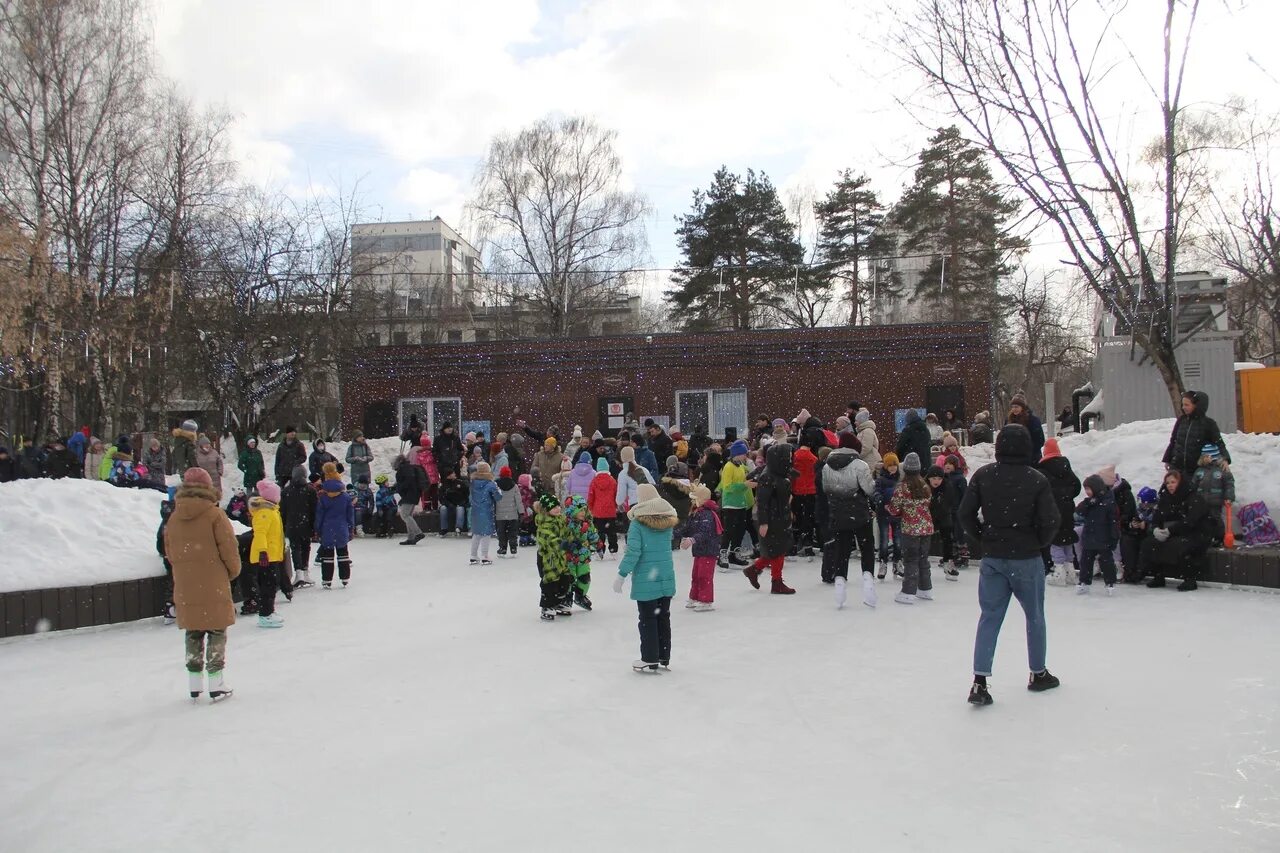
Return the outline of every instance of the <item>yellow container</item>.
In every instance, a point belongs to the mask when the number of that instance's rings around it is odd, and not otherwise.
[[[1242,430],[1251,433],[1280,433],[1280,367],[1241,370],[1236,374],[1239,382],[1240,421]]]

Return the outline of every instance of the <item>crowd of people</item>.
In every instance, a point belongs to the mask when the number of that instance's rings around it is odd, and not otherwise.
[[[308,449],[291,426],[284,430],[270,479],[256,441],[247,440],[237,462],[249,490],[236,489],[223,508],[221,456],[190,420],[173,431],[173,448],[154,445],[132,471],[152,483],[150,464],[166,468],[158,454],[169,453],[184,475],[163,506],[157,546],[174,576],[173,616],[186,631],[193,697],[206,670],[211,697],[229,693],[221,679],[226,627],[234,620],[229,582],[241,584],[244,615],[256,614],[262,628],[279,628],[275,597],[309,586],[313,545],[324,589],[351,583],[351,539],[403,535],[400,545],[415,546],[428,535],[470,537],[470,565],[486,566],[535,547],[540,618],[550,623],[591,608],[591,563],[621,557],[613,586],[620,591],[628,578],[638,610],[641,650],[636,671],[654,672],[671,664],[670,605],[676,594],[673,551],[691,548],[694,565],[685,607],[697,613],[715,610],[715,573],[741,573],[755,590],[767,571],[771,595],[795,594],[785,578],[788,560],[820,558],[820,581],[831,586],[838,609],[847,603],[850,564],[856,554],[861,601],[877,607],[877,583],[892,573],[899,605],[933,600],[934,567],[954,581],[974,557],[981,559],[972,702],[985,705],[995,639],[1011,596],[1026,612],[1031,690],[1057,686],[1045,667],[1043,599],[1046,579],[1075,584],[1079,595],[1090,592],[1096,566],[1109,594],[1120,581],[1160,587],[1168,575],[1183,578],[1178,590],[1194,590],[1207,548],[1224,535],[1221,507],[1235,497],[1229,454],[1202,393],[1188,392],[1164,457],[1168,472],[1159,490],[1134,487],[1109,466],[1080,478],[1021,395],[1013,399],[1004,423],[994,435],[986,412],[964,429],[955,412],[907,414],[892,450],[882,448],[871,413],[855,401],[828,425],[805,409],[791,420],[758,416],[748,435],[720,442],[698,429],[690,435],[630,419],[616,436],[535,428],[522,420],[492,438],[443,425],[433,438],[413,416],[401,436],[402,450],[389,472],[376,472],[372,447],[357,432],[340,462],[319,439]],[[57,441],[41,464],[83,451],[79,471],[109,472],[134,460],[125,436],[108,449],[82,430],[76,447]],[[995,441],[995,463],[970,473],[961,444]],[[231,518],[251,529],[236,537]]]

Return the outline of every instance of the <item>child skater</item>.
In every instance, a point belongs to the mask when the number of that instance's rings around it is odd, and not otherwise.
[[[885,579],[888,566],[891,560],[895,579],[901,576],[901,562],[902,558],[900,544],[901,527],[899,519],[889,512],[889,506],[901,480],[898,456],[891,451],[883,456],[881,468],[875,479],[877,518],[877,531],[879,539],[879,562],[877,576],[881,581]]]
[[[585,610],[590,611],[593,605],[587,595],[590,585],[590,557],[601,541],[584,498],[576,494],[570,496],[565,505],[567,533],[564,544],[568,566],[573,579],[571,589],[572,601]]]
[[[499,476],[496,482],[500,497],[496,507],[496,524],[498,540],[497,556],[501,558],[516,558],[517,554],[521,518],[525,510],[519,489],[516,482],[512,477],[512,469],[508,466],[502,466],[499,471]]]
[[[471,478],[470,495],[470,520],[472,536],[469,564],[490,566],[494,563],[489,557],[491,544],[497,533],[496,518],[497,508],[502,496],[500,491],[493,478],[490,465],[484,462],[479,462]]]
[[[524,508],[521,516],[519,547],[534,547],[535,512],[538,500],[533,487],[531,473],[522,473],[517,478],[521,502]]]
[[[282,569],[285,556],[283,524],[279,510],[280,488],[274,481],[264,479],[257,484],[257,495],[250,500],[249,505],[253,529],[253,536],[249,553],[257,576],[258,600],[258,624],[260,628],[281,628],[284,622],[275,612],[275,600],[279,573]]]
[[[1095,558],[1100,562],[1106,586],[1106,595],[1113,595],[1117,578],[1113,551],[1119,539],[1119,516],[1112,491],[1097,473],[1085,478],[1083,485],[1085,497],[1075,508],[1075,522],[1083,525],[1082,546],[1079,575],[1076,591],[1078,595],[1088,594],[1091,590]]]
[[[568,532],[562,508],[553,495],[544,493],[537,500],[535,518],[537,561],[540,578],[540,595],[541,617],[543,621],[554,621],[558,615],[563,617],[573,615],[568,603],[569,586],[572,581],[563,544]]]
[[[933,600],[929,558],[930,544],[934,531],[930,508],[932,490],[921,476],[921,462],[917,453],[911,452],[902,460],[903,480],[895,490],[889,506],[889,513],[899,520],[901,533],[899,551],[903,565],[902,589],[895,597],[896,602],[902,604],[914,604],[919,600]]]
[[[682,548],[692,548],[693,560],[691,587],[686,607],[697,612],[706,612],[714,609],[714,580],[723,532],[716,505],[708,488],[700,483],[691,489],[692,511],[688,519],[678,530]]]
[[[657,672],[659,668],[669,669],[671,650],[670,602],[676,591],[670,531],[678,525],[677,512],[649,482],[639,485],[637,501],[628,512],[631,523],[627,536],[627,550],[619,565],[618,575],[613,584],[614,591],[620,593],[628,575],[632,578],[631,599],[636,602],[638,611],[641,655],[632,665],[636,672],[646,673]]]
[[[606,541],[609,555],[615,555],[618,550],[618,541],[616,525],[617,517],[617,507],[615,498],[617,490],[617,482],[611,474],[608,460],[602,457],[596,461],[596,473],[590,484],[587,494],[588,509],[592,517],[598,534],[597,548],[599,556],[603,559],[605,555]]]
[[[394,490],[389,484],[389,477],[385,474],[380,474],[375,477],[375,481],[378,487],[375,497],[375,505],[376,515],[375,534],[376,538],[386,538],[393,535],[393,521],[397,514],[397,507],[398,499]]]
[[[323,470],[325,478],[318,498],[314,526],[320,542],[317,559],[321,563],[322,589],[331,589],[336,562],[338,576],[344,588],[349,585],[351,564],[348,547],[355,524],[353,501],[347,495],[334,463],[325,463]]]

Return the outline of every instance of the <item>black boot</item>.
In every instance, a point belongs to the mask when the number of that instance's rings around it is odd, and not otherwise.
[[[988,706],[993,704],[993,700],[989,692],[984,678],[980,681],[976,679],[971,688],[968,699],[968,703],[978,706]]]
[[[1162,588],[1166,586],[1166,582],[1164,576],[1156,576],[1146,583],[1148,588]]]
[[[1192,591],[1198,589],[1198,585],[1196,580],[1191,578],[1186,578],[1176,587],[1177,591]]]

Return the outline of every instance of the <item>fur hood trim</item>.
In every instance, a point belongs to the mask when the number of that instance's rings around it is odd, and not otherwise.
[[[175,499],[182,498],[197,498],[207,500],[216,504],[219,502],[219,493],[211,486],[207,486],[200,484],[183,484],[178,487],[175,493]]]
[[[197,433],[179,428],[175,428],[170,432],[174,438],[185,438],[193,444],[195,444],[197,439]]]
[[[635,522],[655,530],[671,530],[679,524],[679,520],[677,516],[657,515],[638,515],[630,514],[631,519]],[[636,511],[632,509],[632,514]]]
[[[692,488],[691,484],[687,480],[674,478],[668,476],[662,478],[661,482],[666,485],[673,486],[686,495],[690,493]]]
[[[249,499],[248,505],[251,510],[268,509],[275,509],[278,505],[260,496],[256,495]]]

